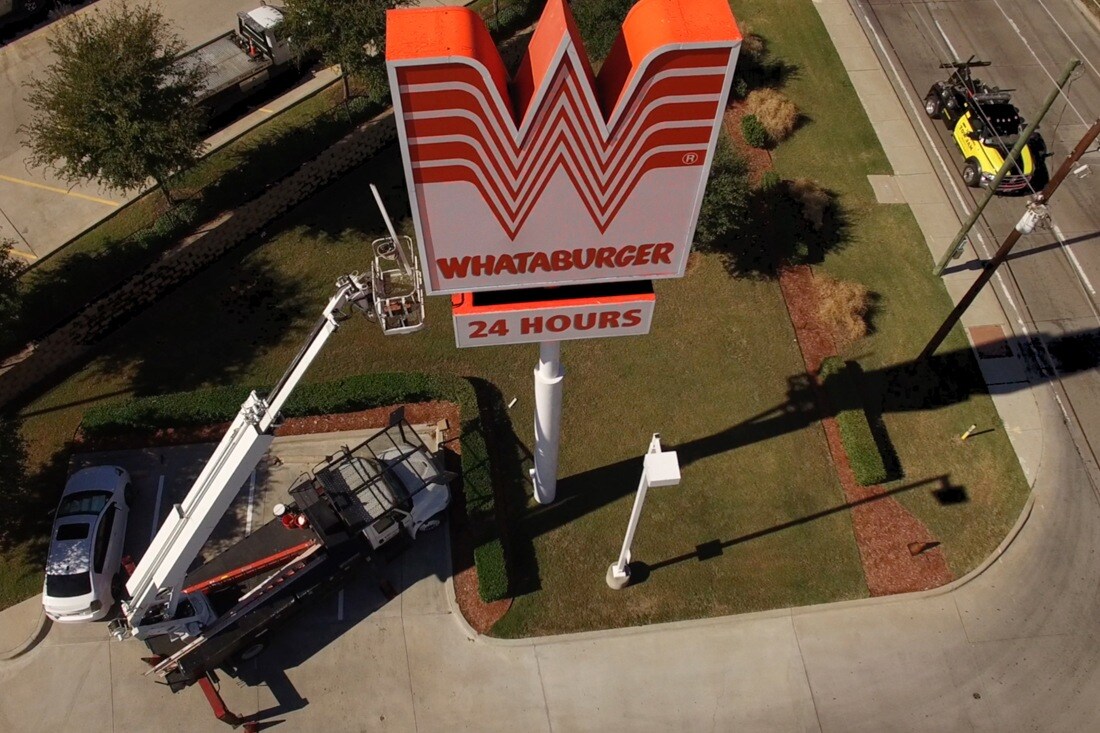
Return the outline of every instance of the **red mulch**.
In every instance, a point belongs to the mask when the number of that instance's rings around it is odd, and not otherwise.
[[[449,425],[442,435],[447,448],[455,454],[461,455],[461,446],[458,439],[461,429],[459,406],[449,402],[434,401],[377,408],[347,413],[286,419],[276,430],[276,436],[299,435],[386,427],[402,417],[412,424],[435,424],[446,419]],[[479,598],[476,570],[473,565],[471,541],[465,515],[464,498],[458,495],[452,503],[450,523],[454,588],[459,608],[465,618],[478,633],[485,633],[509,610],[512,600],[508,599],[487,604]],[[141,447],[178,445],[220,441],[230,423],[174,429],[107,437],[90,437],[78,432],[74,442],[82,449],[89,451],[115,450]]]
[[[725,113],[724,126],[739,153],[748,161],[751,183],[755,186],[766,171],[772,168],[772,158],[769,151],[750,146],[744,139],[741,130],[741,118],[745,115],[744,102],[735,100],[731,102]]]
[[[954,579],[943,551],[926,526],[879,486],[862,487],[857,483],[842,444],[837,421],[831,417],[824,417],[822,421],[835,469],[851,511],[854,531],[869,590],[873,597],[929,589],[944,585]],[[780,273],[780,285],[808,373],[817,375],[823,358],[837,354],[835,342],[818,319],[813,290],[813,272],[809,266],[784,267]]]

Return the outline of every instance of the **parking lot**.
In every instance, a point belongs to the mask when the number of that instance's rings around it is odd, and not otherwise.
[[[335,725],[341,713],[316,701],[347,695],[370,679],[372,714],[376,708],[379,722],[411,715],[407,671],[388,668],[386,659],[406,659],[401,633],[389,634],[404,613],[444,615],[451,613],[444,589],[451,568],[446,528],[422,535],[412,548],[390,564],[370,563],[342,591],[322,601],[284,626],[276,641],[251,663],[243,680],[222,679],[221,689],[229,708],[244,716],[259,712],[262,719],[308,708],[311,725],[330,716]],[[140,641],[108,641],[106,622],[83,624],[54,624],[40,646],[5,669],[0,677],[9,692],[0,703],[0,730],[68,729],[78,724],[94,730],[140,730],[154,719],[162,730],[220,728],[196,687],[176,695],[143,675],[149,668],[140,658],[150,653]],[[72,456],[70,471],[92,465],[119,465],[129,470],[136,493],[127,528],[125,551],[138,561],[173,504],[181,502],[215,446],[207,444],[79,454]],[[271,506],[287,499],[287,491],[298,477],[346,445],[352,448],[377,431],[371,430],[278,438],[237,497],[202,552],[207,558],[272,517]],[[41,700],[44,693],[66,701],[65,705],[20,706],[20,691]],[[389,601],[379,588],[382,577],[392,583],[399,596]],[[438,448],[432,428],[418,430],[430,449]],[[395,684],[405,691],[402,697],[386,693]],[[293,673],[304,665],[313,671],[307,675]],[[356,680],[355,685],[346,684],[349,672]],[[406,701],[396,708],[394,699]]]

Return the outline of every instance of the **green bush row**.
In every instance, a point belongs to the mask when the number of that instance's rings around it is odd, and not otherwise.
[[[887,480],[888,474],[884,461],[874,436],[863,405],[863,373],[857,362],[843,362],[837,357],[829,357],[822,362],[820,376],[836,409],[836,419],[839,426],[841,439],[857,482],[864,486],[878,484]]]
[[[381,373],[358,375],[334,381],[299,385],[281,412],[285,418],[349,412],[397,404],[439,400],[459,404],[462,423],[460,435],[463,491],[474,537],[480,596],[488,601],[507,597],[508,578],[502,543],[498,537],[498,525],[487,438],[494,428],[495,421],[509,418],[498,410],[491,411],[491,420],[483,420],[476,392],[468,380],[458,377],[412,373]],[[233,420],[250,391],[250,387],[228,387],[146,397],[90,409],[85,414],[81,428],[88,436],[110,436],[161,429],[206,425]]]
[[[509,589],[508,574],[503,545],[499,539],[493,539],[476,547],[474,553],[474,560],[477,570],[479,585],[479,594],[483,601],[489,602],[507,597]]]

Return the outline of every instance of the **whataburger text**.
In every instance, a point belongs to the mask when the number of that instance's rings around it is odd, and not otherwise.
[[[649,265],[672,265],[672,254],[676,246],[668,241],[618,247],[598,247],[553,250],[549,252],[531,251],[508,254],[469,255],[458,257],[437,258],[435,262],[440,273],[445,280],[460,279],[468,277],[497,276],[504,274],[518,275],[539,272],[560,272],[573,270],[625,268]]]

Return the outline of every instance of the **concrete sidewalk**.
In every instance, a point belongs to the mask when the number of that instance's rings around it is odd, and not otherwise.
[[[0,662],[11,660],[27,652],[43,639],[48,632],[51,623],[44,614],[40,595],[37,595],[3,611],[0,615]]]

